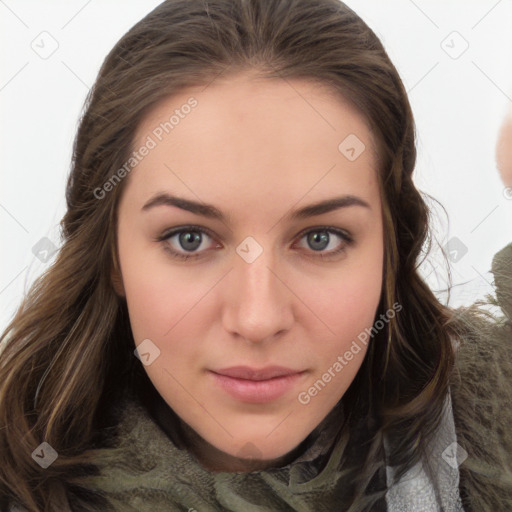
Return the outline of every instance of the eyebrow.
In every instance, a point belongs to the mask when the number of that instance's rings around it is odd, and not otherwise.
[[[164,193],[158,193],[143,205],[142,211],[146,211],[159,206],[173,206],[211,219],[218,220],[224,223],[228,220],[226,215],[220,210],[214,206],[206,203],[198,202]],[[352,195],[343,195],[314,203],[296,210],[292,210],[287,216],[290,220],[298,220],[320,215],[339,209],[355,206],[367,208],[371,210],[371,205],[359,197]]]

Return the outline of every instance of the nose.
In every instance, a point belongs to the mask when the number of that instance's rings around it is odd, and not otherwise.
[[[294,321],[294,295],[287,286],[284,277],[276,264],[270,250],[265,250],[250,264],[237,254],[234,255],[234,268],[229,274],[228,278],[224,284],[225,288],[223,310],[223,328],[232,335],[254,343],[275,339],[291,329]]]

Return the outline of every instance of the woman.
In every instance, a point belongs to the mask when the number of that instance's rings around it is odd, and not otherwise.
[[[34,511],[67,510],[310,511],[331,510],[503,510],[512,504],[510,413],[510,324],[474,309],[455,312],[441,305],[417,273],[418,258],[428,235],[428,208],[411,180],[415,162],[414,121],[402,82],[377,37],[349,8],[335,0],[211,1],[169,0],[133,27],[107,56],[91,94],[78,131],[66,194],[68,210],[62,222],[64,243],[54,265],[36,283],[3,336],[0,394],[1,492],[5,507]],[[506,252],[495,260],[498,293],[506,285]],[[510,295],[497,293],[505,314],[510,315]]]

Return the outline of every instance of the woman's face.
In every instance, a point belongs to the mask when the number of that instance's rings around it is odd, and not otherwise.
[[[252,456],[268,462],[290,454],[326,416],[352,383],[368,348],[361,334],[372,327],[381,294],[383,259],[383,231],[379,191],[371,135],[361,115],[341,99],[315,84],[299,80],[262,80],[240,75],[199,88],[190,88],[158,104],[139,126],[134,146],[138,152],[137,163],[131,172],[119,205],[118,242],[121,276],[118,292],[126,297],[133,335],[149,378],[167,403],[204,443],[199,457],[208,466],[207,447],[216,452],[216,461],[242,456],[251,446]],[[217,469],[229,470],[229,464],[217,463]]]

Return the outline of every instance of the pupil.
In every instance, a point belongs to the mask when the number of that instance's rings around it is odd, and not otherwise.
[[[197,249],[200,245],[201,241],[201,234],[196,232],[186,232],[180,234],[179,239],[180,243],[185,250],[193,250]]]
[[[329,239],[329,235],[325,230],[320,232],[316,232],[308,234],[308,242],[314,250],[320,250],[324,249],[328,245]]]

